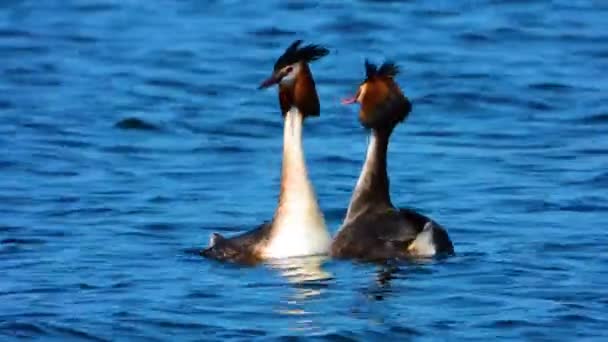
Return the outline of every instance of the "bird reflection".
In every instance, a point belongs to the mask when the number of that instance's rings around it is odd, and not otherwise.
[[[268,262],[268,265],[279,272],[293,287],[296,292],[288,298],[286,304],[289,307],[279,312],[290,315],[303,315],[308,313],[303,307],[306,301],[319,296],[327,285],[327,281],[332,280],[332,274],[322,269],[322,263],[329,258],[326,256],[311,256],[297,258],[279,259]]]
[[[388,295],[392,294],[393,292],[391,285],[392,280],[397,277],[403,277],[406,269],[409,272],[415,271],[414,272],[422,266],[427,265],[433,262],[433,259],[427,258],[410,258],[412,259],[388,260],[382,262],[376,263],[377,267],[375,276],[375,280],[366,291],[370,299],[379,300],[383,300]]]
[[[393,278],[394,274],[398,271],[398,267],[394,265],[383,265],[378,267],[376,274],[376,283],[379,287],[386,288],[390,288],[390,283]]]
[[[375,276],[375,282],[366,290],[367,294],[370,299],[379,301],[384,300],[386,296],[392,293],[391,282],[395,275],[399,270],[398,266],[388,262],[386,263],[378,264]]]

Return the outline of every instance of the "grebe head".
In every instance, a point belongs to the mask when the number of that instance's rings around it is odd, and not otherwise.
[[[294,106],[297,107],[304,116],[319,116],[319,103],[314,81],[311,73],[308,64],[325,56],[329,53],[328,49],[318,45],[312,45],[300,46],[303,40],[295,40],[276,61],[271,76],[266,80],[260,84],[259,89],[270,87],[275,84],[279,84],[279,98],[283,115]]]
[[[394,77],[398,74],[399,70],[396,64],[387,61],[378,67],[366,60],[365,63],[366,75],[366,79],[361,83],[357,92],[353,97],[342,101],[343,104],[347,104],[360,103],[361,107],[359,115],[359,119],[362,125],[367,128],[387,128],[391,129],[406,118],[412,109],[412,105],[396,83]]]

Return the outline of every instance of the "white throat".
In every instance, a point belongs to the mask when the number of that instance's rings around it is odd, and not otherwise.
[[[363,167],[358,179],[349,204],[345,218],[345,220],[352,220],[351,214],[353,204],[360,194],[362,189],[366,188],[371,181],[372,174],[371,170],[372,168],[372,164],[375,163],[375,154],[376,146],[378,143],[377,138],[373,132],[369,135],[369,140],[367,149],[366,156]]]
[[[289,67],[291,67],[291,71],[286,75],[282,78],[280,83],[283,85],[291,86],[295,82],[296,76],[300,71],[301,67],[301,65],[298,61],[298,63],[293,64]]]
[[[323,254],[327,253],[331,240],[312,185],[309,179],[305,162],[302,140],[303,116],[296,108],[292,108],[286,113],[284,125],[283,160],[281,182],[281,190],[278,207],[273,220],[271,234],[268,244],[262,254],[268,258],[279,258]]]

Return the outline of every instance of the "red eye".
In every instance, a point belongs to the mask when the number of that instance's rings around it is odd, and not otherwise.
[[[286,74],[290,73],[293,69],[293,67],[291,66],[287,67],[285,70]]]

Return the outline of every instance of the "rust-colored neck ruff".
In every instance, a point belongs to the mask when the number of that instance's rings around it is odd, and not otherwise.
[[[297,108],[303,117],[314,116],[319,116],[320,112],[320,108],[318,96],[316,91],[316,87],[309,68],[307,64],[302,62],[298,65],[299,70],[292,83],[280,84],[279,89],[279,99],[282,112],[284,116],[294,107]]]

